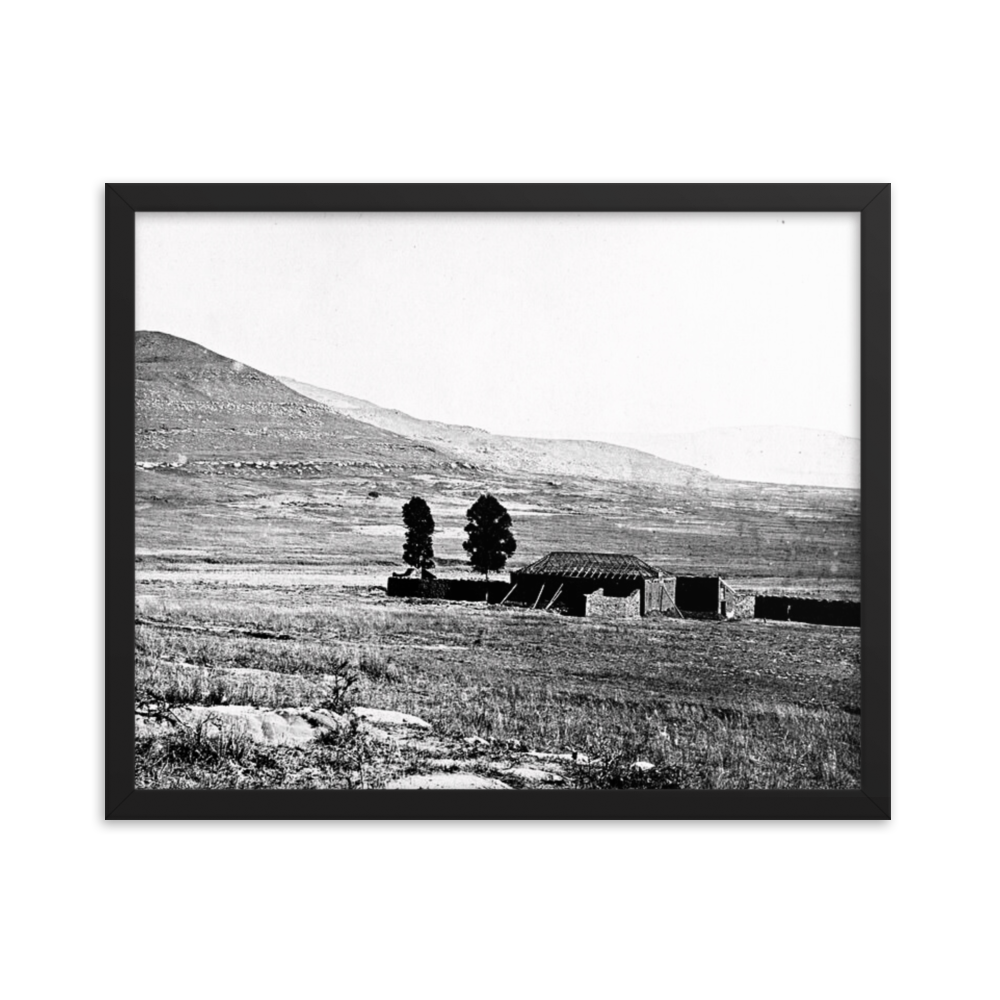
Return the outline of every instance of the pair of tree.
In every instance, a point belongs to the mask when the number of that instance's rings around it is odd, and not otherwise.
[[[509,513],[495,497],[488,493],[482,495],[467,511],[468,522],[464,529],[468,536],[462,547],[469,553],[470,564],[476,571],[484,573],[488,582],[490,572],[497,572],[503,569],[509,556],[516,550],[516,542],[511,531],[512,522]],[[403,551],[404,563],[418,569],[424,577],[435,566],[432,538],[435,526],[429,507],[421,497],[414,497],[402,508],[406,534]]]

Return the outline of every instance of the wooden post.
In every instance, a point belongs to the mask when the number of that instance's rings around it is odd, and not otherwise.
[[[499,602],[499,606],[502,606],[512,594],[516,588],[517,584],[518,583],[514,583],[503,599]]]
[[[531,610],[536,610],[541,598],[544,591],[545,584],[543,583],[541,587],[538,595]]]
[[[552,599],[548,603],[545,608],[546,612],[550,609],[557,599],[561,593],[563,589],[563,585],[564,584],[560,583]]]

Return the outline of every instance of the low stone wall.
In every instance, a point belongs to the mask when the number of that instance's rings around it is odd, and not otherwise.
[[[725,617],[731,619],[753,618],[755,614],[755,594],[737,591],[724,581],[722,581],[723,597]]]
[[[755,618],[852,627],[859,627],[861,623],[860,602],[810,599],[774,596],[757,596],[754,607]]]
[[[739,619],[755,617],[755,596],[751,594],[738,597],[730,604],[728,598],[726,609],[727,617]]]
[[[641,591],[637,587],[633,592],[625,596],[606,596],[603,588],[586,595],[585,612],[586,617],[609,618],[636,618],[641,616],[641,607],[640,603]]]
[[[485,580],[446,579],[423,580],[418,578],[390,577],[387,582],[387,595],[393,597],[483,602],[488,599],[489,603],[499,603],[509,591],[511,586],[506,580],[491,580],[488,585]]]
[[[832,601],[776,596],[758,596],[753,599],[752,613],[755,618],[852,627],[860,626],[860,602]],[[447,579],[422,580],[418,578],[390,577],[387,582],[387,594],[392,597],[477,602],[499,603],[510,593],[512,584],[505,580],[491,580]],[[628,594],[624,588],[615,588],[612,594],[606,592],[608,588],[585,595],[574,588],[564,588],[551,609],[566,614],[624,618],[639,617],[641,613],[641,591],[637,588]],[[538,587],[528,585],[525,579],[508,600],[508,604],[524,607],[533,607],[538,596]],[[543,610],[557,593],[558,583],[547,583],[537,607]],[[719,615],[713,612],[685,611],[684,618],[718,619]],[[738,618],[751,611],[742,594],[736,608],[727,607],[727,612],[735,611]]]

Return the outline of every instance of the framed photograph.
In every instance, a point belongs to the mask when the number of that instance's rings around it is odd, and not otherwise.
[[[890,186],[878,184],[222,184],[109,184],[106,189],[107,550],[106,818],[469,819],[888,818],[890,781]]]

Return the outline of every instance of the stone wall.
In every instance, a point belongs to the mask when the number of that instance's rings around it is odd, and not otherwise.
[[[508,600],[508,604],[530,608],[535,607],[539,610],[544,610],[551,604],[551,610],[578,616],[584,614],[584,598],[580,588],[558,577],[537,576],[535,575],[523,576],[515,572],[511,576],[511,584],[516,586]]]
[[[641,588],[636,588],[627,596],[606,596],[603,589],[599,589],[586,596],[586,608],[585,613],[587,617],[612,618],[636,618],[641,616]]]
[[[387,595],[393,597],[482,602],[488,598],[490,603],[499,603],[512,587],[509,582],[501,580],[491,580],[487,586],[486,580],[446,579],[422,580],[418,578],[390,577],[387,582]]]
[[[722,581],[722,593],[726,618],[733,619],[753,618],[755,616],[756,598],[753,593],[739,592],[724,581]]]
[[[775,596],[758,596],[755,601],[754,615],[758,618],[852,627],[859,627],[861,623],[860,602],[810,599]]]
[[[751,594],[741,595],[737,594],[734,596],[727,595],[727,602],[726,609],[727,617],[739,619],[746,618],[753,618],[755,615],[755,604],[756,600],[755,595]]]
[[[676,602],[686,619],[714,619],[719,617],[718,595],[721,590],[726,602],[727,617],[746,617],[841,626],[860,626],[860,602],[830,601],[792,597],[739,594],[717,578],[682,578],[677,579]],[[551,609],[566,614],[610,618],[641,617],[645,597],[647,612],[672,614],[667,602],[673,583],[671,579],[624,584],[618,583],[588,592],[590,585],[556,579],[522,578],[508,601],[509,605],[532,608],[542,587],[544,591],[536,606],[541,611],[560,592]],[[510,593],[512,582],[500,580],[448,579],[422,580],[418,578],[390,577],[387,582],[387,594],[391,597],[498,603]]]
[[[568,579],[559,576],[523,575],[515,571],[511,573],[511,581],[518,585],[507,603],[529,607],[537,606],[540,611],[552,605],[548,609],[572,616],[586,616],[587,595],[598,589],[598,584],[588,581]],[[607,587],[608,596],[627,596],[635,587],[635,583],[627,586]]]

